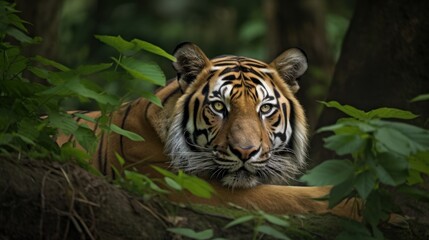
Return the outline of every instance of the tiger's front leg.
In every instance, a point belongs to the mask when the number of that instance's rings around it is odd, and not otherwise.
[[[171,197],[173,201],[198,203],[222,206],[227,206],[231,203],[250,210],[261,210],[268,213],[279,214],[310,214],[308,213],[323,214],[330,213],[339,216],[358,220],[361,218],[358,213],[359,207],[359,202],[354,199],[343,202],[331,209],[328,208],[328,202],[325,200],[320,200],[328,195],[331,187],[303,187],[275,185],[260,185],[247,189],[232,189],[226,188],[218,183],[211,182],[216,192],[210,199],[205,199],[189,195],[178,194]]]

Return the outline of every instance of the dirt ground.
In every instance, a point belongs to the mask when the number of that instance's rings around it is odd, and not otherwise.
[[[227,229],[223,227],[233,219],[222,214],[223,210],[210,211],[203,211],[192,208],[179,206],[156,198],[145,202],[141,197],[137,197],[111,184],[101,177],[97,177],[72,164],[63,164],[45,161],[0,159],[0,239],[182,239],[165,230],[172,227],[184,227],[201,231],[207,229],[213,229],[215,237],[222,237],[228,239],[252,239],[254,226],[247,224]],[[334,239],[341,229],[339,217],[331,216],[290,217],[291,230],[285,233],[293,239]],[[398,226],[383,223],[381,227],[387,239],[429,239],[429,218],[427,205],[414,203],[405,209],[412,218]]]

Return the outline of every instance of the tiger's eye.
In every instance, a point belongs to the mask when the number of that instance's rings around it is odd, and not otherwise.
[[[225,107],[223,103],[219,101],[214,102],[212,104],[212,108],[216,111],[221,112],[223,111]]]
[[[270,104],[265,104],[260,107],[260,111],[265,114],[269,112],[272,108],[272,105]]]

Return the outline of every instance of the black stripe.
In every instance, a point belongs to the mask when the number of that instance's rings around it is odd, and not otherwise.
[[[218,63],[215,63],[214,66],[219,67],[226,66],[230,66],[237,65],[237,62],[233,60],[228,59],[228,60],[223,61]]]
[[[233,66],[235,67],[230,67],[226,68],[220,73],[218,74],[221,76],[228,74],[226,73],[234,72],[238,72],[242,69],[241,68],[240,66]]]
[[[194,114],[193,118],[193,122],[196,129],[197,128],[196,124],[198,115],[198,109],[200,106],[200,102],[198,98],[196,98],[194,103],[193,116]]]
[[[204,86],[202,90],[202,94],[206,97],[208,96],[209,88],[209,86],[208,81]]]
[[[275,88],[273,88],[274,90],[275,96],[277,99],[281,97],[279,96],[281,96],[279,91]]]
[[[222,81],[229,81],[236,80],[237,79],[235,75],[233,74],[231,74],[222,78]]]
[[[278,114],[277,117],[276,122],[275,122],[272,124],[275,128],[276,127],[281,123],[281,114]]]
[[[252,67],[261,68],[267,68],[267,66],[262,64],[258,62],[251,62],[247,60],[239,63],[241,63],[241,64]]]
[[[258,85],[262,85],[263,86],[261,81],[257,78],[254,77],[250,77],[250,79],[254,84]]]
[[[293,149],[294,145],[295,132],[293,128],[294,128],[296,119],[295,118],[294,106],[292,102],[290,102],[290,118],[289,120],[290,126],[292,130],[292,134],[291,138],[287,144],[287,148],[292,149]]]
[[[285,127],[284,132],[278,132],[274,133],[275,139],[276,137],[280,138],[281,141],[284,142],[286,141],[286,133],[287,125],[286,128]],[[286,104],[284,103],[282,103],[281,106],[283,113],[284,118],[286,123],[287,123],[287,113]]]
[[[259,72],[252,68],[247,68],[247,72],[250,72],[254,74],[260,78],[263,79],[264,77],[261,72]]]
[[[176,94],[183,91],[181,90],[180,86],[178,87],[173,91],[168,94],[164,99],[163,97],[162,104],[163,105],[165,105],[166,101],[171,97]]]
[[[189,104],[192,97],[192,95],[189,95],[185,100],[183,115],[182,124],[181,122],[182,126],[182,129],[185,130],[186,128],[187,123],[189,119]]]

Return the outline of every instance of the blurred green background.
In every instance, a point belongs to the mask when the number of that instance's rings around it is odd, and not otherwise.
[[[274,13],[270,12],[269,5],[276,1],[251,0],[247,1],[183,0],[164,0],[152,1],[130,0],[121,1],[109,0],[64,0],[60,15],[58,59],[69,65],[76,65],[88,62],[99,62],[112,55],[113,50],[99,43],[93,36],[97,34],[106,35],[120,35],[125,39],[139,38],[153,43],[172,53],[175,46],[181,42],[186,41],[194,42],[202,48],[209,57],[225,54],[234,54],[246,56],[268,61],[275,57],[270,52],[274,46],[269,46],[270,24],[293,25],[293,23],[274,22],[269,19]],[[315,1],[301,1],[304,5],[309,3],[319,6],[318,12],[323,15],[319,20],[324,21],[326,36],[319,36],[327,39],[329,50],[334,58],[338,57],[341,43],[353,10],[354,1],[338,1],[316,0],[321,3],[314,4]],[[288,7],[288,2],[294,7],[296,1],[286,1],[284,6]],[[285,13],[294,10],[289,8]],[[285,49],[294,46],[284,46]]]
[[[301,89],[297,94],[309,117],[310,126],[315,126],[321,107],[316,101],[325,99],[336,61],[341,50],[341,44],[354,10],[355,1],[327,0],[249,0],[245,1],[207,0],[159,0],[155,1],[133,0],[116,1],[108,0],[17,0],[17,8],[22,11],[23,18],[33,24],[30,28],[33,35],[41,36],[44,40],[40,46],[32,50],[31,54],[38,54],[58,61],[72,67],[90,63],[110,62],[112,56],[116,57],[114,50],[95,39],[93,35],[119,35],[128,40],[136,38],[151,42],[171,53],[177,44],[186,41],[194,42],[210,57],[225,54],[232,54],[250,57],[269,62],[282,52],[291,47],[299,47],[306,52],[309,60],[309,69],[300,82]],[[170,62],[163,59],[154,59],[164,71],[168,79],[175,76]],[[113,82],[107,89],[121,88],[121,83]]]

